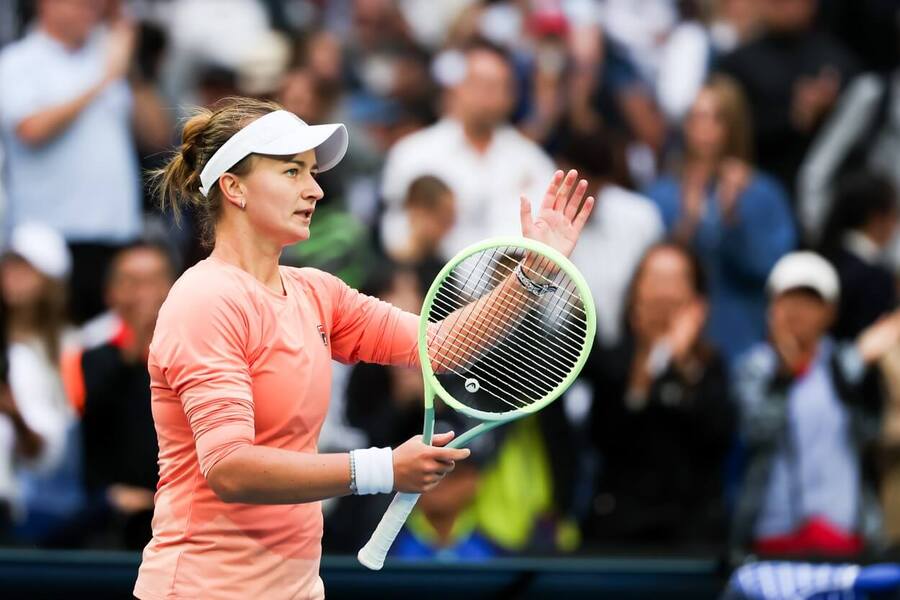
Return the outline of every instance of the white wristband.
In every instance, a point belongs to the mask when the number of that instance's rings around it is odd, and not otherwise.
[[[373,448],[355,450],[351,451],[355,463],[356,495],[365,495],[392,492],[394,483],[392,451],[390,447],[382,448]]]

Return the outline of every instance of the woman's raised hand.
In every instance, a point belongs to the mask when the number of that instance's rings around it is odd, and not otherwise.
[[[536,217],[532,218],[531,202],[525,197],[521,197],[520,215],[523,236],[544,243],[568,257],[574,248],[594,205],[594,196],[584,197],[588,185],[586,179],[577,180],[578,174],[576,170],[570,170],[566,175],[561,170],[555,172],[542,201]]]

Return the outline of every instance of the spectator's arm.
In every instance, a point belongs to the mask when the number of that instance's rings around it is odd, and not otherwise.
[[[790,379],[779,371],[779,364],[775,353],[768,349],[755,350],[741,360],[736,369],[733,385],[733,393],[739,412],[739,429],[743,439],[749,448],[754,449],[769,447],[783,439],[787,425],[787,395]]]
[[[755,174],[754,181],[740,198],[735,221],[730,224],[725,224],[721,232],[719,251],[734,272],[754,283],[762,285],[777,260],[796,246],[796,235],[794,225],[787,198],[782,189],[775,181]]]
[[[829,188],[834,182],[839,167],[862,135],[869,131],[877,112],[881,95],[886,91],[883,83],[876,75],[863,75],[854,80],[847,91],[842,95],[835,110],[828,119],[805,157],[798,174],[798,212],[802,227],[813,243],[819,241],[830,206]]]
[[[40,146],[48,142],[68,128],[74,121],[95,99],[105,88],[109,81],[104,80],[92,86],[75,98],[61,104],[45,108],[22,119],[15,128],[16,135],[24,144],[34,147]]]

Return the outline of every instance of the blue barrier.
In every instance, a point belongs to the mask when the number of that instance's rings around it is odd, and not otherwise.
[[[419,599],[426,593],[429,600],[460,599],[547,598],[557,594],[566,594],[565,600],[588,598],[608,598],[618,600],[715,600],[725,583],[713,559],[599,558],[497,559],[479,563],[389,562],[383,571],[374,573],[359,566],[354,557],[326,556],[322,563],[322,576],[325,582],[328,600],[371,598]],[[6,600],[82,598],[97,600],[129,598],[140,557],[133,553],[87,551],[49,551],[0,549],[0,596]]]

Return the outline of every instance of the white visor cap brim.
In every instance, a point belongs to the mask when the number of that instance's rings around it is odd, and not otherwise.
[[[290,156],[310,150],[315,150],[318,172],[326,171],[337,165],[346,153],[349,143],[349,137],[346,127],[339,123],[316,125],[310,126],[291,112],[280,110],[268,114],[252,122],[236,133],[221,146],[206,163],[200,175],[201,183],[200,191],[206,196],[221,176],[248,155],[257,154],[280,156]]]
[[[318,172],[325,172],[338,164],[346,153],[349,142],[348,132],[343,124],[336,124],[307,125],[303,126],[303,132],[295,129],[288,130],[281,136],[267,143],[259,145],[251,152],[259,154],[278,156],[290,156],[313,149],[315,150]]]

